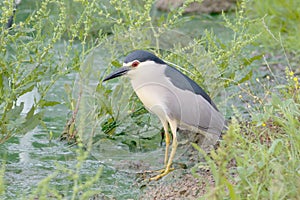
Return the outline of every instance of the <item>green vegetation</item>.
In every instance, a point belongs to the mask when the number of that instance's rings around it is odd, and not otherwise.
[[[20,194],[32,198],[47,199],[51,197],[57,199],[86,199],[102,192],[93,189],[101,177],[102,167],[90,176],[82,175],[80,169],[92,151],[97,149],[102,143],[116,144],[120,142],[128,147],[130,151],[149,150],[154,149],[153,144],[158,142],[156,136],[161,128],[154,126],[158,120],[147,113],[124,79],[123,81],[102,85],[101,80],[115,66],[119,66],[123,56],[134,49],[146,49],[154,52],[167,61],[178,64],[194,79],[209,92],[229,121],[229,130],[224,136],[218,149],[208,155],[195,145],[206,161],[196,165],[194,169],[209,168],[215,181],[214,189],[209,188],[202,199],[298,199],[300,184],[300,114],[299,55],[299,2],[295,0],[283,5],[282,1],[259,1],[239,2],[236,13],[228,13],[218,16],[197,16],[202,20],[193,28],[202,35],[190,35],[179,28],[198,17],[183,14],[184,9],[191,1],[186,1],[183,6],[168,13],[159,13],[153,8],[154,0],[137,1],[133,0],[88,1],[46,0],[32,3],[28,0],[23,0],[17,10],[12,27],[7,29],[6,24],[13,11],[13,1],[4,0],[1,4],[0,21],[0,145],[15,137],[19,137],[38,126],[49,132],[49,138],[54,137],[44,121],[47,109],[60,105],[65,106],[74,113],[64,129],[64,138],[77,141],[75,151],[77,162],[73,169],[58,163],[55,172],[44,179],[28,194]],[[51,99],[51,93],[55,92],[55,83],[72,75],[72,81],[64,85],[66,96]],[[7,188],[5,184],[5,154],[1,157],[0,182],[0,196],[5,197]],[[18,99],[28,92],[35,92],[34,104],[25,112],[24,103],[20,103]],[[63,175],[70,183],[69,187],[59,188],[52,184]],[[201,29],[208,20],[211,29]],[[223,32],[217,32],[215,26],[222,27]]]
[[[253,28],[257,31],[262,32],[262,36],[260,40],[265,48],[269,48],[278,49],[282,47],[282,46],[286,48],[290,51],[298,51],[300,47],[300,43],[298,37],[300,33],[300,27],[299,23],[300,17],[300,12],[299,8],[300,6],[300,2],[295,0],[289,1],[283,1],[277,0],[273,1],[269,0],[264,1],[256,0],[252,0],[254,1],[249,1],[249,5],[247,7],[248,12],[250,17],[260,18],[259,24],[255,24]]]
[[[1,14],[0,63],[1,61],[0,81],[0,114],[1,118],[0,127],[0,143],[4,142],[14,135],[24,134],[36,127],[38,124],[42,123],[43,112],[43,108],[61,103],[63,102],[51,101],[47,101],[47,94],[56,81],[73,71],[79,68],[81,59],[86,55],[84,48],[77,52],[76,48],[80,48],[80,45],[75,45],[74,41],[76,38],[76,43],[80,43],[83,48],[87,39],[84,37],[86,30],[80,31],[78,27],[82,25],[81,21],[74,22],[74,27],[70,30],[66,30],[66,18],[67,20],[66,6],[63,2],[57,1],[43,1],[27,18],[18,20],[12,25],[11,29],[7,29],[6,25],[8,18],[12,15],[13,5],[13,1],[5,1],[1,3],[2,10]],[[38,96],[34,96],[34,104],[27,113],[22,113],[24,108],[24,103],[18,103],[18,98],[25,94],[37,90]],[[68,41],[61,46],[61,41],[63,36],[66,32],[70,33],[75,32],[70,37]],[[22,11],[22,7],[18,8]],[[22,2],[26,5],[27,2]]]

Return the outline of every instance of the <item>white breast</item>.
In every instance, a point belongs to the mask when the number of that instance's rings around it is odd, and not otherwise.
[[[165,119],[168,113],[167,102],[168,101],[167,97],[169,97],[168,93],[169,87],[168,83],[163,73],[164,73],[165,66],[157,66],[153,63],[150,63],[150,65],[146,65],[132,71],[129,75],[131,79],[132,86],[137,95],[147,109],[151,112],[157,115],[161,119]]]
[[[165,87],[161,85],[156,83],[150,82],[151,83],[146,83],[138,87],[134,87],[137,95],[147,109],[151,112],[156,114],[161,119],[165,119],[166,116],[168,112],[167,103],[167,98],[165,97],[166,91],[165,92]]]

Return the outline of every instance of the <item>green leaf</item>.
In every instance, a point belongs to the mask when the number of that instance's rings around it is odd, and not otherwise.
[[[283,146],[283,141],[280,139],[275,139],[277,140],[273,141],[271,146],[268,151],[269,154],[276,156],[280,153],[281,153]]]
[[[16,106],[8,111],[7,114],[7,118],[10,119],[16,119],[20,117],[21,113],[23,110],[24,106],[24,102],[21,102],[19,106]]]
[[[19,128],[18,126],[17,132],[24,133],[25,133],[33,129],[37,126],[38,126],[41,120],[43,113],[41,112],[39,113],[38,113],[32,116],[31,118],[27,119],[26,120]]]
[[[263,56],[265,54],[258,54],[260,55],[256,55],[250,58],[244,58],[243,61],[243,65],[247,66],[254,62],[256,60],[260,60]]]
[[[279,97],[277,94],[273,93],[271,101],[272,105],[277,108],[279,104],[280,106],[283,102]]]
[[[27,120],[33,117],[35,109],[35,106],[33,105],[30,110],[27,114],[26,116],[26,120]]]
[[[237,198],[239,197],[237,196],[235,191],[234,188],[233,184],[231,184],[225,177],[224,179],[225,183],[228,189],[230,198],[232,200],[236,200],[241,198]]]
[[[113,60],[111,63],[112,65],[117,67],[121,67],[123,65],[117,60]]]
[[[56,101],[51,101],[41,100],[40,103],[41,107],[56,106],[54,105],[62,104],[60,102]]]
[[[242,83],[248,80],[252,77],[253,73],[252,70],[248,72],[243,78],[238,81],[238,83]]]
[[[3,80],[2,76],[3,76],[1,72],[0,77],[0,94],[1,98],[3,95],[3,88],[4,90],[3,85]]]
[[[17,87],[17,89],[15,90],[15,94],[16,93],[20,96],[26,93],[31,92],[34,88],[36,84],[36,82],[30,82],[32,83],[28,83],[25,85]]]

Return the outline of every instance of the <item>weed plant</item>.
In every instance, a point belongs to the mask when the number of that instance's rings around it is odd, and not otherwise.
[[[261,19],[258,23],[259,25],[255,24],[253,27],[254,30],[262,32],[262,36],[258,42],[266,47],[271,48],[275,50],[281,49],[281,43],[283,43],[284,48],[289,49],[289,51],[299,51],[300,43],[298,39],[298,35],[300,34],[300,28],[299,24],[300,16],[300,9],[299,11],[300,3],[298,0],[283,1],[277,0],[273,1],[269,0],[263,1],[257,0],[249,1],[246,9],[249,17],[252,17]]]
[[[100,146],[105,142],[110,141],[114,144],[124,143],[132,150],[151,148],[140,138],[153,139],[160,129],[157,125],[157,119],[147,113],[124,79],[104,86],[100,79],[120,65],[120,60],[129,52],[135,49],[150,50],[169,62],[178,64],[182,70],[195,80],[218,101],[219,107],[230,121],[229,130],[224,136],[218,149],[207,154],[194,144],[207,161],[199,164],[194,168],[208,167],[212,173],[215,181],[214,189],[208,188],[203,199],[296,199],[299,195],[299,144],[300,112],[299,81],[287,56],[284,63],[287,67],[284,74],[276,74],[263,53],[264,49],[253,50],[253,44],[264,36],[260,31],[250,31],[253,24],[259,24],[257,19],[249,19],[247,11],[250,5],[243,1],[232,20],[223,13],[224,25],[233,36],[227,41],[223,41],[211,30],[203,32],[202,38],[191,38],[182,34],[176,28],[181,21],[190,20],[189,16],[183,16],[184,9],[191,1],[185,1],[184,5],[180,8],[159,16],[154,15],[154,0],[134,1],[127,0],[95,1],[75,1],[44,0],[36,3],[34,11],[21,19],[16,12],[15,22],[9,30],[6,26],[7,20],[13,13],[13,1],[5,1],[1,2],[0,73],[0,117],[1,143],[18,134],[24,134],[39,124],[47,128],[43,120],[43,111],[46,107],[64,103],[73,111],[73,115],[66,127],[64,134],[69,138],[76,137],[77,147],[77,165],[70,169],[58,164],[57,171],[40,182],[36,189],[32,191],[31,198],[46,199],[51,196],[57,199],[86,199],[102,191],[91,189],[101,177],[101,169],[92,177],[83,177],[80,171],[83,164],[95,147]],[[73,85],[65,85],[68,102],[48,101],[47,94],[56,81],[70,73],[78,73]],[[35,103],[27,113],[22,113],[24,105],[16,103],[19,97],[37,88],[39,97],[35,99]],[[64,192],[52,183],[63,175],[71,182]],[[5,167],[1,167],[0,194],[5,195]],[[262,64],[268,69],[264,77],[260,72]],[[284,51],[289,50],[289,45],[280,45]],[[175,41],[170,35],[184,39]],[[95,66],[99,59],[101,53],[101,63]]]

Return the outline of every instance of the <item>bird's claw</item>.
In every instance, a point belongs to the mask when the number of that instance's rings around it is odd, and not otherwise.
[[[155,176],[150,178],[149,180],[151,181],[155,180],[156,181],[163,177],[175,169],[173,168],[168,168],[164,169],[158,170],[159,173],[161,173]]]

